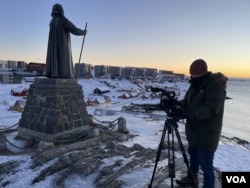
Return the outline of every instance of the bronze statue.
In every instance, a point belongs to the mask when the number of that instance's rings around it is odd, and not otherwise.
[[[64,11],[62,5],[58,4],[54,4],[52,10],[51,14],[52,18],[50,22],[50,27],[48,44],[47,53],[46,63],[45,76],[52,78],[74,78],[73,60],[72,62],[71,44],[70,33],[77,35],[86,35],[87,31],[86,29],[84,30],[79,29],[64,16]]]

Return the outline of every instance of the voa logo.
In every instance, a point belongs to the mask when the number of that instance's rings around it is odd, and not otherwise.
[[[237,183],[235,184],[242,183],[247,183],[245,177],[243,176],[226,176],[227,183]]]
[[[222,188],[227,188],[231,186],[231,187],[242,188],[250,188],[250,172],[222,172]]]

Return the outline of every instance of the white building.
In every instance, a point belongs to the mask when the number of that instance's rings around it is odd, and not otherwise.
[[[14,82],[14,77],[13,72],[9,72],[5,71],[4,73],[4,71],[0,71],[0,82],[4,84],[13,84]]]
[[[0,71],[4,71],[8,70],[8,61],[0,60]]]

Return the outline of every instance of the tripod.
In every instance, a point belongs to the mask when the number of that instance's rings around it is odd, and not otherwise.
[[[173,180],[175,177],[175,163],[174,156],[175,158],[174,151],[174,132],[175,132],[183,157],[185,163],[187,167],[188,171],[189,174],[192,179],[193,188],[194,187],[196,188],[196,185],[192,176],[190,168],[188,163],[188,159],[183,145],[181,139],[180,135],[177,128],[178,128],[177,120],[176,119],[171,117],[167,117],[167,118],[165,121],[164,127],[160,143],[158,149],[154,169],[149,187],[150,188],[152,188],[152,186],[154,179],[155,173],[157,166],[158,162],[160,158],[161,153],[164,142],[165,137],[167,130],[168,132],[168,142],[167,140],[168,146],[168,159],[169,173],[169,177],[171,177],[171,187],[173,187]],[[172,141],[170,144],[170,134],[172,134]],[[171,153],[170,148],[172,148],[172,159],[171,157]]]

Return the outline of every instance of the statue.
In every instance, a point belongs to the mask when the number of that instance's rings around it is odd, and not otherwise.
[[[59,4],[54,4],[52,10],[51,14],[52,18],[50,22],[50,27],[48,43],[46,63],[45,74],[49,78],[74,78],[74,71],[72,58],[70,33],[77,35],[86,35],[88,30],[82,30],[78,28],[65,17],[63,7]]]

